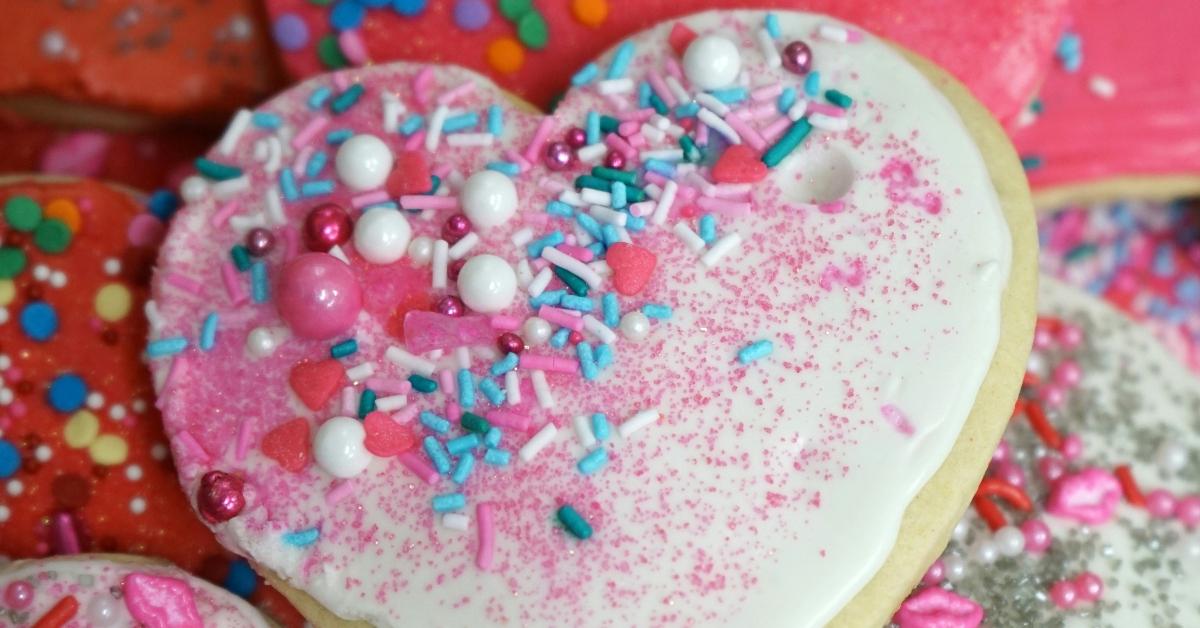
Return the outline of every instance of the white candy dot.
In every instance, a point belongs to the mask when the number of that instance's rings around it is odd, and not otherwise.
[[[52,451],[50,447],[44,444],[41,444],[35,450],[34,455],[36,460],[43,463],[48,462],[52,457]]]
[[[134,399],[130,404],[132,411],[136,414],[141,414],[145,412],[147,407],[145,400],[138,398],[140,399]]]
[[[41,51],[47,56],[54,57],[62,55],[66,50],[66,40],[64,36],[60,31],[52,29],[44,32],[40,40]]]
[[[105,400],[103,394],[95,391],[93,391],[87,395],[85,402],[88,408],[93,410],[97,410],[103,407]]]
[[[11,511],[8,506],[0,505],[0,522],[4,522],[8,520],[11,516]]]
[[[127,414],[126,408],[120,404],[115,404],[109,408],[108,413],[111,419],[119,421],[125,418]]]
[[[184,179],[180,186],[180,197],[187,203],[198,203],[208,196],[209,192],[209,184],[204,178],[198,175],[193,175]]]
[[[274,333],[269,328],[263,327],[256,327],[247,335],[246,346],[246,350],[251,356],[260,358],[272,355],[277,347],[278,343]]]
[[[736,45],[727,38],[714,35],[706,35],[695,38],[685,52],[683,59],[684,72],[689,81],[701,89],[708,90],[726,87],[734,83],[740,70],[740,54]]]
[[[423,266],[431,262],[434,244],[431,238],[424,236],[419,236],[411,241],[408,248],[408,253],[414,265],[419,266]]]
[[[975,545],[971,551],[973,557],[979,562],[985,564],[992,564],[997,558],[999,554],[996,545],[989,540],[982,540]]]
[[[1156,455],[1157,463],[1163,471],[1170,473],[1175,473],[1182,469],[1187,464],[1188,454],[1187,448],[1181,443],[1174,441],[1164,441],[1161,445]]]
[[[1013,557],[1020,555],[1023,551],[1025,546],[1025,538],[1023,533],[1019,528],[1009,525],[1001,528],[994,533],[993,538],[993,543],[996,549],[1002,556]]]
[[[141,514],[145,512],[147,505],[145,499],[140,497],[136,497],[131,500],[129,505],[130,511],[134,514]]]
[[[121,269],[121,264],[119,260],[115,258],[107,258],[103,264],[103,271],[110,276],[114,276],[120,273]]]
[[[517,208],[518,199],[516,189],[511,179],[501,173],[490,170],[480,170],[469,177],[463,185],[460,194],[460,203],[464,213],[476,228],[490,228],[504,224],[513,216]]]
[[[230,20],[229,27],[229,33],[232,38],[238,40],[248,40],[253,33],[253,25],[250,19],[243,15],[236,15]]]
[[[150,452],[153,459],[159,461],[165,460],[168,454],[168,449],[165,444],[159,443],[155,443],[151,448]]]
[[[6,323],[9,319],[10,315],[8,309],[5,307],[0,307],[0,324]]]
[[[638,342],[642,340],[649,334],[650,328],[650,323],[648,318],[642,313],[638,311],[631,311],[622,316],[619,326],[621,331],[625,338],[633,342]]]
[[[485,254],[470,258],[460,271],[457,281],[459,296],[470,309],[482,313],[491,313],[498,312],[508,307],[513,301],[516,295],[517,283],[515,271],[507,261],[495,255]]]
[[[525,342],[530,346],[537,346],[544,345],[550,338],[553,332],[551,324],[546,320],[536,317],[531,317],[524,322],[522,330],[522,336]]]
[[[946,554],[942,559],[945,579],[952,583],[960,581],[966,574],[966,562],[962,557],[952,554]]]
[[[14,399],[14,392],[9,388],[5,387],[0,389],[0,405],[8,405],[12,403]]]
[[[392,263],[403,257],[409,244],[412,230],[402,212],[388,208],[376,208],[367,211],[358,218],[354,230],[354,245],[357,252],[370,263],[382,265]]]
[[[126,467],[125,474],[128,480],[133,481],[139,481],[143,476],[143,471],[140,465],[132,464]]]
[[[12,364],[11,357],[6,354],[0,354],[0,369],[5,369],[11,368]]]
[[[368,134],[358,134],[343,142],[338,149],[335,160],[337,174],[340,180],[353,190],[370,190],[378,188],[384,184],[393,166],[393,154],[387,145],[378,137]]]
[[[15,497],[23,493],[24,489],[23,483],[18,479],[12,479],[6,485],[6,489],[9,495]]]
[[[364,448],[365,430],[360,421],[349,417],[334,417],[325,422],[318,430],[314,439],[313,450],[314,457],[318,465],[327,472],[338,478],[349,478],[360,474],[371,463],[372,455]]]
[[[68,279],[66,274],[60,270],[56,270],[51,273],[49,280],[50,285],[55,288],[62,288],[66,286]]]
[[[51,272],[50,268],[43,264],[36,264],[32,270],[32,275],[35,280],[40,281],[46,281],[50,278]]]

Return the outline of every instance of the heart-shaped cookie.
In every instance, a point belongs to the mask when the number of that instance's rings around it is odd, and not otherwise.
[[[488,622],[586,625],[883,623],[945,541],[1007,418],[1032,330],[1032,219],[1018,165],[997,126],[948,76],[849,25],[802,13],[703,13],[656,26],[596,60],[594,76],[569,93],[552,116],[535,115],[482,78],[462,68],[393,64],[313,78],[236,119],[189,185],[205,194],[179,214],[163,249],[153,289],[164,323],[151,335],[166,423],[189,448],[177,459],[182,480],[206,512],[219,512],[221,536],[294,586],[305,610],[385,625]],[[299,404],[287,384],[292,364],[331,356],[342,364],[349,384],[316,411]],[[292,474],[262,454],[263,435],[298,415],[312,423],[314,465]],[[405,151],[424,151],[433,181],[427,193],[392,196],[386,188]],[[758,183],[715,183],[712,166],[739,144],[769,171]],[[374,411],[419,434],[419,447],[390,458],[373,454]],[[197,351],[194,323],[214,312],[220,321],[217,345]],[[652,277],[632,276],[641,290],[618,291],[618,275],[650,269]],[[671,32],[694,32],[681,57],[673,51]],[[318,537],[301,547],[288,535],[310,530]]]

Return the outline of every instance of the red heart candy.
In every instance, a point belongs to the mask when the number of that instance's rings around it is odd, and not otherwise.
[[[681,22],[677,22],[673,25],[668,37],[668,42],[678,57],[682,57],[688,46],[697,36],[693,30]]]
[[[378,457],[387,457],[394,456],[412,449],[417,444],[417,437],[409,426],[398,423],[385,413],[376,411],[368,414],[364,419],[365,439],[364,444],[367,450]]]
[[[288,381],[293,391],[310,410],[320,410],[335,393],[342,381],[344,374],[343,366],[335,359],[327,359],[318,362],[302,361],[293,366]]]
[[[310,428],[306,419],[298,418],[277,426],[264,436],[260,448],[263,454],[274,460],[284,469],[293,472],[303,471],[309,463],[310,449]]]
[[[725,150],[713,167],[711,174],[713,180],[719,183],[750,183],[762,180],[768,173],[768,169],[754,150],[745,145],[732,145]]]
[[[635,295],[641,292],[649,281],[655,268],[657,261],[655,254],[642,247],[622,242],[618,242],[607,250],[606,261],[612,272],[612,279],[614,287],[618,293],[628,296]]]
[[[432,189],[432,174],[428,163],[425,157],[421,152],[413,151],[403,151],[396,155],[393,168],[386,181],[385,188],[391,196],[418,194],[426,194]]]

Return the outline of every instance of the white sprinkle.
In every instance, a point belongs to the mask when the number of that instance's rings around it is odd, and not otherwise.
[[[329,255],[331,255],[340,260],[345,264],[350,265],[350,261],[348,257],[342,248],[338,245],[334,245],[328,252]]]
[[[847,43],[850,38],[849,33],[845,28],[831,24],[821,24],[818,29],[818,36],[829,41],[840,43]]]
[[[439,147],[443,125],[449,114],[449,109],[443,105],[438,107],[431,116],[425,139],[425,149],[433,153]]]
[[[573,417],[573,427],[581,446],[586,450],[590,450],[596,446],[597,441],[591,428],[591,420],[589,415],[577,415]]]
[[[600,94],[605,95],[627,93],[633,90],[634,84],[631,78],[625,77],[625,78],[601,80],[597,84],[597,89]]]
[[[844,117],[835,117],[820,113],[812,113],[808,118],[813,127],[828,131],[836,132],[846,130],[849,125],[848,119]]]
[[[533,370],[530,375],[531,383],[537,400],[540,407],[544,409],[549,409],[555,407],[555,401],[546,378],[544,371],[538,370]]]
[[[527,288],[534,278],[528,259],[523,257],[517,262],[516,271],[519,285]]]
[[[639,154],[642,160],[656,159],[661,161],[676,162],[682,161],[684,157],[683,149],[678,148],[668,149],[648,150],[640,151]]]
[[[143,308],[145,316],[150,326],[151,332],[157,332],[161,330],[164,324],[164,320],[158,310],[156,301],[152,300],[148,300]]]
[[[568,189],[560,193],[558,200],[574,207],[580,207],[586,204],[578,192]]]
[[[388,133],[394,133],[398,131],[400,117],[404,115],[407,111],[406,107],[398,98],[395,94],[388,92],[384,92],[381,97],[383,104],[383,130]]]
[[[758,30],[757,38],[768,68],[777,68],[781,66],[781,58],[774,40],[766,29],[764,28]]]
[[[439,239],[434,244],[432,262],[432,287],[436,290],[444,290],[447,286],[448,260],[448,244],[445,240]]]
[[[652,218],[652,222],[657,225],[663,225],[668,218],[670,210],[675,200],[678,188],[678,184],[673,180],[668,180],[665,184],[659,197]]]
[[[235,178],[213,183],[210,188],[213,197],[219,200],[226,200],[244,191],[250,189],[250,179],[243,175]]]
[[[671,75],[666,75],[665,81],[669,89],[676,97],[680,103],[687,103],[692,101],[692,97],[675,76]]]
[[[542,258],[555,265],[575,274],[585,281],[591,289],[599,289],[602,283],[602,278],[591,268],[586,264],[564,253],[553,247],[546,247],[542,253]]]
[[[446,528],[460,532],[469,530],[470,518],[466,515],[459,513],[446,513],[442,515],[442,525]]]
[[[576,245],[586,247],[593,243],[595,241],[593,237],[577,223],[573,227],[573,232],[577,240]]]
[[[548,267],[543,267],[528,285],[528,291],[531,297],[535,297],[540,296],[544,291],[553,278],[553,271]]]
[[[589,263],[588,265],[592,270],[602,277],[607,277],[612,274],[612,270],[605,260],[597,260]]]
[[[579,148],[576,152],[577,156],[582,162],[591,163],[598,161],[607,154],[608,148],[604,143],[596,143]]]
[[[376,410],[383,412],[391,412],[399,409],[405,406],[408,401],[408,395],[400,394],[377,398],[376,401]]]
[[[648,123],[642,123],[641,130],[643,136],[652,143],[659,143],[663,141],[667,134],[662,130]]]
[[[489,133],[453,133],[446,136],[447,144],[454,147],[478,147],[489,146],[494,143],[495,137]]]
[[[457,368],[462,369],[470,369],[471,365],[471,361],[469,348],[465,346],[455,347],[454,355]]]
[[[385,353],[385,357],[393,363],[402,368],[414,371],[426,377],[432,377],[436,369],[436,365],[431,361],[425,359],[414,355],[410,353],[398,346],[393,345],[388,348]]]
[[[271,136],[266,139],[266,162],[264,165],[264,171],[268,174],[274,174],[279,171],[282,165],[282,144],[279,137]]]
[[[797,121],[804,116],[808,109],[809,101],[806,99],[801,98],[794,103],[789,109],[787,113],[788,118],[793,121]]]
[[[518,405],[521,401],[520,383],[519,376],[519,371],[514,369],[505,373],[505,380],[506,402],[510,405]]]
[[[373,362],[364,362],[346,370],[346,375],[349,380],[353,382],[360,382],[372,376],[375,372],[375,368]]]
[[[702,107],[696,116],[708,126],[721,135],[731,144],[741,144],[742,140],[735,130],[719,116],[711,110]]]
[[[634,433],[655,422],[659,419],[661,413],[656,409],[647,409],[637,413],[622,423],[618,427],[618,431],[623,438],[627,438]]]
[[[716,241],[706,253],[702,256],[701,261],[706,267],[712,268],[726,255],[732,251],[740,245],[742,240],[740,235],[735,232],[726,235]]]
[[[602,343],[609,344],[614,344],[617,339],[616,334],[602,322],[590,314],[586,314],[582,318],[583,325],[586,330],[598,338]]]
[[[649,197],[655,201],[659,201],[663,190],[657,184],[651,183],[647,183],[643,188],[647,195]]]
[[[1109,100],[1116,96],[1117,87],[1114,81],[1107,77],[1102,75],[1094,75],[1089,78],[1088,86],[1091,92],[1098,97],[1105,100]]]
[[[625,226],[627,222],[628,216],[625,212],[618,211],[603,205],[592,205],[589,209],[589,214],[599,222],[620,226]]]
[[[652,201],[647,200],[630,204],[628,208],[631,215],[639,217],[644,217],[652,215],[657,203]]]
[[[673,226],[673,231],[677,236],[692,253],[698,253],[706,248],[706,243],[699,235],[695,233],[685,221],[679,221]]]
[[[609,206],[612,204],[611,193],[590,188],[583,188],[579,193],[580,198],[584,204],[595,204]]]
[[[520,458],[526,462],[532,461],[537,455],[542,450],[553,441],[557,433],[557,429],[553,423],[548,422],[532,437],[520,448],[519,453]]]
[[[720,100],[710,94],[703,92],[697,94],[695,99],[696,103],[710,110],[719,116],[723,117],[730,112],[730,108]]]
[[[453,245],[448,248],[448,256],[450,260],[458,260],[464,257],[479,243],[480,239],[476,232],[470,231]]]
[[[716,196],[716,186],[707,180],[697,171],[693,171],[686,175],[688,182],[700,189],[701,193],[705,196]]]
[[[248,109],[243,108],[238,110],[223,134],[218,144],[218,153],[224,156],[229,156],[233,154],[237,147],[239,141],[251,123],[252,117],[252,112]]]
[[[514,232],[510,239],[515,247],[522,247],[532,241],[534,234],[532,227],[524,227]]]
[[[265,192],[266,216],[274,225],[283,225],[287,223],[287,218],[285,217],[281,195],[278,185],[270,185]]]

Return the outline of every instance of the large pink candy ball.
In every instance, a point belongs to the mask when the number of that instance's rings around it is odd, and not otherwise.
[[[202,477],[197,495],[197,506],[200,513],[206,521],[212,524],[228,521],[239,514],[245,508],[244,483],[241,478],[218,470],[213,470],[208,472]]]
[[[352,326],[362,308],[362,296],[359,281],[350,267],[334,256],[322,253],[307,253],[294,258],[285,265],[278,277],[276,288],[276,304],[280,315],[296,336],[316,340],[325,340],[340,335]]]

